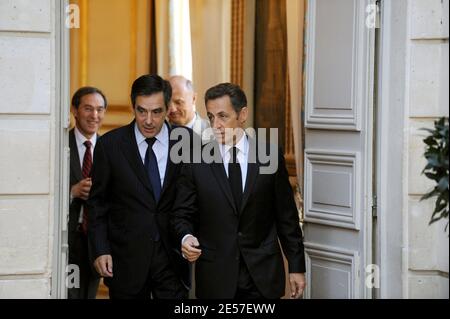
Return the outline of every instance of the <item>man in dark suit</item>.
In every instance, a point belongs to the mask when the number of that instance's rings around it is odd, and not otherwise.
[[[215,160],[210,165],[204,155],[201,162],[183,165],[177,187],[178,191],[172,214],[171,225],[180,243],[183,256],[191,262],[196,261],[195,272],[196,297],[201,298],[228,298],[245,299],[280,298],[285,294],[285,275],[282,255],[278,240],[280,241],[289,266],[289,276],[292,298],[300,297],[305,287],[305,266],[303,242],[298,216],[282,153],[275,150],[278,167],[274,169],[274,173],[265,174],[259,153],[256,149],[257,141],[247,136],[243,129],[248,113],[245,94],[236,84],[224,83],[211,88],[206,92],[205,101],[208,116],[216,138],[209,147]],[[210,153],[205,150],[208,144],[204,146],[203,155]]]
[[[128,125],[107,133],[98,141],[94,156],[94,164],[92,172],[92,186],[88,202],[90,211],[88,229],[95,257],[94,265],[99,274],[104,277],[112,299],[133,299],[138,298],[173,299],[186,298],[189,284],[189,274],[188,263],[182,257],[169,234],[169,215],[175,196],[175,180],[179,172],[180,165],[173,163],[169,155],[171,148],[178,142],[169,138],[172,128],[165,120],[167,109],[171,96],[170,84],[157,75],[143,75],[132,84],[131,97],[135,119]]]
[[[105,96],[99,89],[92,87],[82,87],[73,95],[71,110],[75,120],[75,127],[69,133],[70,161],[70,173],[71,201],[70,205],[68,234],[69,252],[69,264],[78,265],[80,273],[79,288],[68,288],[68,299],[95,299],[99,283],[99,276],[93,269],[89,260],[88,244],[86,228],[87,209],[85,205],[91,186],[90,169],[92,165],[92,161],[93,151],[98,137],[97,133],[102,123],[106,111],[107,103]]]
[[[193,82],[181,75],[174,75],[167,80],[171,83],[172,95],[168,112],[168,119],[171,124],[187,127],[193,130],[193,132],[197,134],[200,139],[196,141],[201,142],[203,132],[210,127],[209,122],[201,117],[196,111],[197,94],[194,89]],[[194,280],[191,279],[192,283],[191,289],[189,293],[189,298],[193,299],[195,295],[195,287]],[[194,265],[192,263],[192,269],[194,269]]]

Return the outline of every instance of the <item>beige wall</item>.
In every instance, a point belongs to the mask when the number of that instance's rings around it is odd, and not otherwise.
[[[129,91],[133,80],[138,76],[148,72],[149,33],[148,0],[123,1],[119,0],[74,0],[70,2],[80,5],[82,18],[86,16],[87,31],[83,32],[82,28],[71,30],[71,95],[79,87],[85,85],[97,86],[105,92],[111,106],[105,117],[102,133],[113,127],[125,124],[132,119],[129,103]],[[197,109],[201,116],[206,117],[206,113],[203,98],[208,88],[221,82],[230,82],[231,0],[190,0],[193,67],[193,80],[198,96]],[[255,1],[246,1],[244,67],[244,84],[243,88],[247,95],[251,115],[247,125],[253,126],[253,84],[254,56],[253,52]],[[156,0],[156,13],[158,72],[163,77],[169,77],[169,2],[165,0]],[[135,34],[137,47],[133,47],[132,29],[137,27]],[[86,55],[82,54],[82,47],[86,48]],[[137,19],[137,26],[132,24],[133,19]],[[131,57],[134,51],[136,60]],[[120,21],[120,23],[111,23],[111,21]],[[86,71],[83,78],[83,67]]]
[[[404,204],[408,211],[408,220],[404,220],[407,231],[407,254],[407,297],[412,298],[449,298],[449,283],[448,279],[449,265],[449,243],[448,232],[444,232],[445,225],[448,220],[428,226],[433,208],[434,200],[420,201],[420,197],[431,189],[433,185],[421,172],[427,163],[423,157],[424,147],[423,139],[426,133],[419,129],[426,127],[432,127],[435,119],[442,116],[449,116],[449,24],[449,0],[409,0],[409,30],[407,45],[408,56],[406,61],[407,65],[407,106],[408,112],[406,122],[406,140],[407,162],[405,166],[408,194]]]
[[[130,1],[116,0],[90,0],[85,2],[79,0],[70,2],[80,5],[81,15],[87,15],[87,29],[86,36],[83,36],[82,30],[85,25],[81,24],[81,29],[71,29],[71,93],[81,86],[86,85],[97,86],[103,90],[112,105],[128,105],[130,86],[136,77],[148,72],[149,56],[149,5],[148,0],[134,0]],[[80,72],[81,64],[86,64],[87,73],[85,78],[80,78]],[[83,56],[80,51],[83,41],[87,46],[87,55]]]
[[[204,94],[207,89],[219,83],[230,81],[231,35],[231,0],[190,0],[191,24],[193,67],[193,82],[198,93],[197,111],[205,118],[206,114],[204,103]]]
[[[128,1],[118,0],[74,0],[70,2],[80,6],[81,14],[81,29],[71,29],[71,95],[80,87],[88,85],[100,88],[105,94],[111,107],[107,111],[102,132],[128,123],[132,118],[129,95],[133,81],[139,76],[149,72],[150,41],[150,9],[148,0],[132,0]]]
[[[35,0],[33,1],[0,1],[0,97],[0,175],[0,298],[48,298],[50,294],[52,258],[56,166],[55,162],[56,146],[56,106],[55,33],[55,0]]]

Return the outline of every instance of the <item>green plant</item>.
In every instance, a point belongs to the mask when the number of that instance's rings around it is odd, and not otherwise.
[[[434,129],[430,129],[424,128],[423,130],[427,131],[431,134],[423,140],[426,145],[424,156],[427,160],[427,164],[422,173],[428,178],[436,182],[435,188],[423,196],[421,200],[437,197],[435,204],[435,206],[429,225],[449,216],[449,119],[444,117],[434,122]],[[445,229],[447,231],[448,224],[448,220]]]

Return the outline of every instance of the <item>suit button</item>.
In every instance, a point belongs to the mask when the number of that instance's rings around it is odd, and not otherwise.
[[[241,257],[237,256],[235,258],[238,262],[240,258]]]
[[[238,236],[241,237],[242,237],[242,232],[238,232]]]

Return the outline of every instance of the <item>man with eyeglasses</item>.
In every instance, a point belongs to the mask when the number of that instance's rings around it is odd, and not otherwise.
[[[71,111],[75,119],[75,126],[69,133],[70,159],[70,195],[69,232],[68,236],[69,248],[69,264],[78,266],[79,272],[79,287],[68,287],[68,299],[95,299],[99,283],[99,277],[93,268],[89,256],[87,233],[87,219],[88,211],[86,204],[92,184],[90,175],[90,171],[93,163],[93,151],[99,136],[98,132],[104,118],[107,105],[107,101],[105,95],[98,89],[94,87],[82,87],[74,93],[72,100]]]

